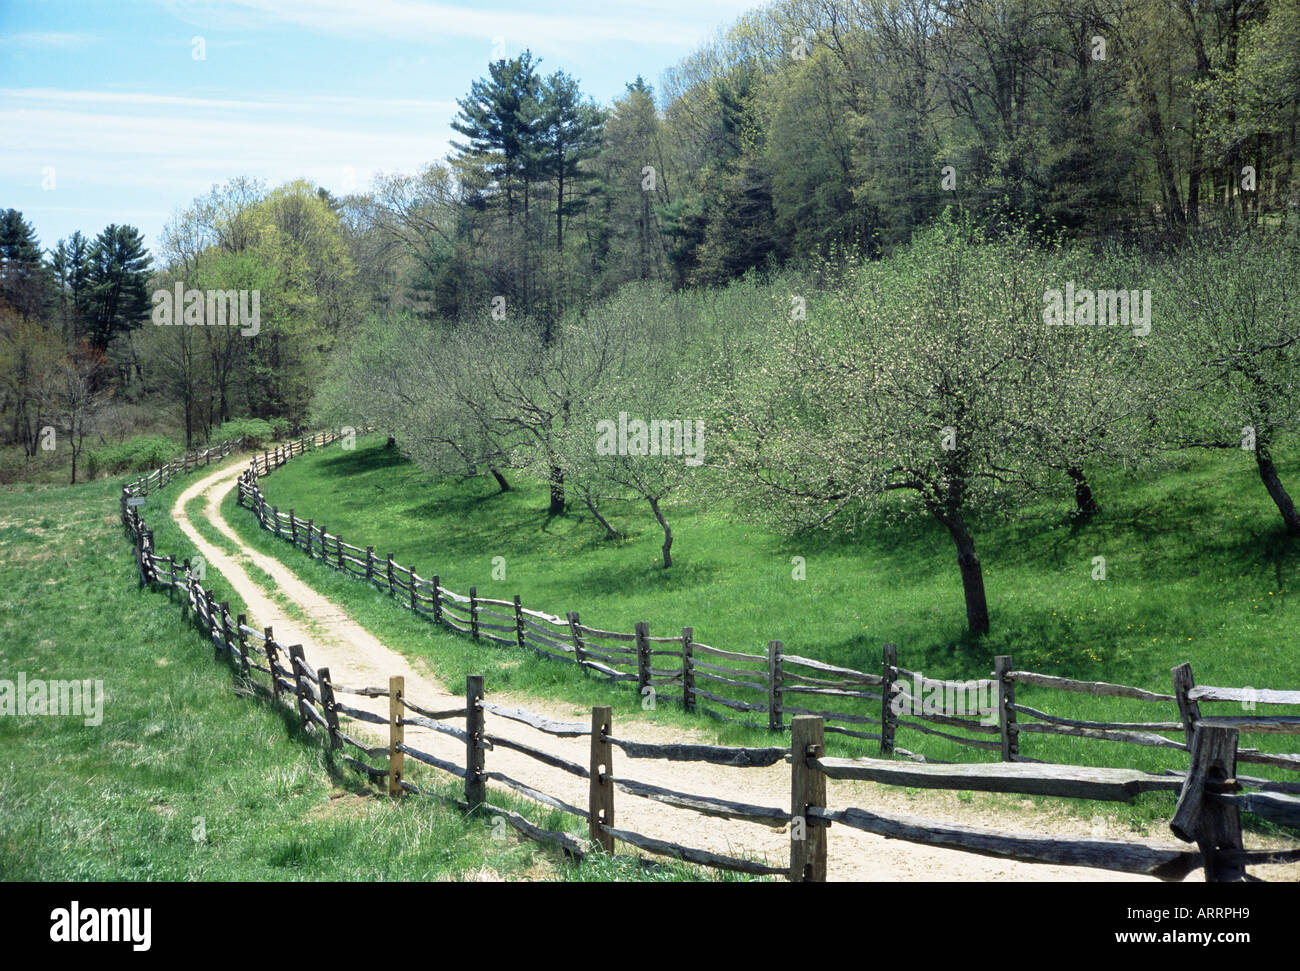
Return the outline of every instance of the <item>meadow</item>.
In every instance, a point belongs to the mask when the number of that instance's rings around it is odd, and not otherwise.
[[[309,517],[352,544],[366,544],[454,590],[507,599],[518,592],[525,605],[557,614],[578,609],[586,625],[622,631],[645,619],[656,636],[693,626],[696,640],[727,649],[760,653],[769,639],[781,639],[787,651],[869,671],[878,671],[882,644],[898,644],[900,664],[936,678],[987,678],[993,655],[1010,654],[1018,668],[1084,679],[1113,681],[1169,693],[1171,666],[1190,661],[1198,683],[1286,688],[1300,684],[1300,653],[1293,647],[1300,620],[1294,587],[1300,554],[1285,538],[1251,465],[1198,455],[1181,457],[1158,477],[1097,476],[1094,483],[1103,511],[1083,522],[1056,504],[1043,504],[1014,519],[976,523],[994,621],[991,634],[974,639],[965,630],[960,588],[947,535],[926,520],[881,525],[851,540],[820,534],[780,535],[749,524],[738,510],[701,502],[674,505],[675,564],[661,567],[657,524],[639,512],[624,519],[629,538],[611,541],[580,511],[548,518],[546,485],[518,475],[504,494],[489,480],[434,480],[387,445],[384,436],[369,436],[350,452],[336,446],[300,457],[260,482],[269,502]],[[222,511],[246,543],[277,557],[350,610],[388,643],[425,658],[450,686],[471,670],[488,670],[488,683],[545,693],[586,705],[614,695],[630,709],[638,700],[565,666],[447,634],[262,531],[231,494]],[[1181,753],[1111,742],[1021,734],[1021,753],[1041,760],[1165,769],[1180,766]],[[1177,720],[1169,707],[1022,687],[1016,700],[1067,717],[1101,720]],[[935,758],[976,762],[995,756],[901,728],[898,744]],[[719,725],[719,738],[761,744],[767,732]],[[1288,736],[1253,736],[1242,744],[1279,752],[1295,747]],[[1151,820],[1168,811],[1161,798],[1153,797],[1123,811]],[[873,754],[874,743],[836,738],[846,752]],[[714,722],[665,710],[662,716],[712,728]],[[1106,580],[1093,580],[1094,556],[1106,557]],[[807,579],[794,580],[793,557],[803,557]],[[1250,772],[1268,777],[1274,770],[1252,766]]]
[[[15,486],[0,492],[0,678],[101,680],[105,691],[102,725],[85,725],[83,717],[0,716],[0,880],[136,881],[423,880],[690,880],[728,877],[670,863],[649,870],[624,857],[566,865],[556,853],[510,834],[494,839],[490,821],[424,798],[389,799],[331,760],[317,736],[304,734],[286,708],[272,708],[253,694],[165,593],[140,589],[132,555],[117,518],[121,479],[71,487]],[[167,489],[149,501],[159,547],[190,556],[194,551],[163,511],[175,494]],[[542,825],[559,825],[550,812],[502,793],[503,804]],[[455,795],[457,788],[412,767],[411,780],[445,795]],[[214,570],[206,581],[236,611],[243,605]]]

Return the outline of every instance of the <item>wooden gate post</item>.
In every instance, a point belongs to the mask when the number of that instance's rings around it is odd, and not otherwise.
[[[897,655],[897,648],[895,644],[884,644],[882,654],[882,706],[880,751],[882,755],[892,755],[895,749],[895,739],[898,717],[893,708],[893,689],[896,677]]]
[[[404,692],[404,676],[390,676],[389,687],[390,716],[389,720],[390,736],[388,756],[388,795],[397,797],[403,791],[401,785],[404,768],[404,754],[398,747],[404,745],[404,734],[402,697]]]
[[[644,698],[646,688],[650,686],[650,660],[648,634],[648,622],[637,622],[634,627],[635,633],[635,643],[637,655],[637,691],[638,699]]]
[[[1015,761],[1019,753],[1018,732],[1016,725],[1016,713],[1011,707],[1014,703],[1014,681],[1008,676],[1012,668],[1012,657],[1005,655],[999,655],[994,657],[994,673],[997,683],[998,699],[997,697],[1001,748],[1001,760],[1005,762]]]
[[[1208,727],[1202,724],[1195,726],[1190,749],[1190,766],[1170,824],[1171,831],[1184,842],[1196,842],[1201,851],[1207,882],[1229,882],[1245,880],[1246,874],[1244,864],[1225,857],[1222,851],[1241,851],[1243,847],[1239,809],[1237,805],[1215,800],[1213,795],[1237,790],[1236,769],[1238,731],[1232,728]]]
[[[811,760],[824,756],[824,725],[822,716],[799,716],[793,718],[791,725],[792,792],[790,865],[789,882],[825,882],[827,865],[827,821],[808,817],[810,808],[824,808],[826,801],[826,776]]]
[[[768,649],[768,693],[769,729],[777,731],[782,730],[784,726],[782,711],[782,693],[781,689],[783,678],[782,651],[783,647],[782,641],[774,640],[769,642]]]
[[[483,676],[468,675],[466,679],[466,737],[467,753],[465,783],[465,799],[471,812],[486,801],[486,788],[484,776],[485,758],[484,734],[485,728],[484,712],[481,705],[484,695]]]
[[[684,627],[682,631],[682,659],[683,701],[684,709],[689,712],[694,712],[696,708],[695,683],[695,673],[693,649],[693,627]]]
[[[1186,741],[1190,749],[1193,741],[1196,723],[1200,718],[1199,704],[1188,697],[1188,693],[1194,685],[1194,679],[1190,663],[1182,663],[1171,670],[1173,688],[1180,719],[1183,724]]]
[[[593,845],[612,855],[614,848],[614,836],[601,829],[602,825],[610,827],[614,825],[614,795],[612,749],[609,739],[612,729],[612,706],[595,706],[592,710],[590,745],[589,826],[589,835]]]

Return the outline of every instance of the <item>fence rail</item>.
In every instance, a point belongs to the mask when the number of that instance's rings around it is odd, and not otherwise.
[[[392,677],[387,687],[336,685],[327,667],[314,668],[299,645],[281,645],[269,627],[259,632],[212,597],[186,563],[158,554],[139,506],[124,501],[164,486],[176,477],[160,470],[124,488],[122,521],[133,540],[141,583],[174,591],[218,652],[236,664],[250,690],[292,708],[303,731],[326,737],[331,754],[372,781],[385,783],[390,796],[439,795],[404,778],[407,758],[464,781],[464,799],[450,799],[458,808],[490,812],[527,838],[558,847],[572,857],[615,850],[615,840],[647,852],[703,866],[802,882],[827,878],[826,828],[834,823],[892,838],[1028,862],[1091,866],[1176,880],[1200,865],[1213,880],[1243,880],[1246,866],[1300,860],[1300,850],[1246,852],[1241,843],[1239,813],[1244,810],[1285,826],[1300,824],[1300,799],[1277,791],[1241,792],[1247,780],[1236,776],[1238,727],[1265,724],[1290,732],[1292,721],[1202,719],[1200,702],[1239,700],[1241,689],[1192,686],[1186,664],[1174,671],[1175,693],[1190,756],[1188,772],[1174,775],[1040,763],[917,764],[881,759],[834,759],[825,751],[826,716],[795,713],[789,746],[751,747],[644,742],[615,736],[610,706],[593,707],[590,726],[560,722],[487,700],[481,675],[467,677],[465,706],[438,711],[407,698],[403,677]],[[1197,850],[1113,840],[1049,838],[876,813],[859,807],[829,808],[827,782],[861,778],[888,785],[1036,794],[1071,798],[1129,800],[1146,791],[1178,792],[1172,832]],[[899,668],[889,647],[880,676],[786,655],[775,640],[764,657],[694,644],[689,627],[681,635],[682,679],[739,670],[696,662],[695,653],[732,662],[764,662],[767,680],[745,671],[768,696],[772,724],[793,709],[781,697],[806,684],[805,694],[834,697],[868,694],[841,685],[880,685],[882,733],[903,723],[889,717],[886,700],[908,694],[902,684],[950,686]],[[515,637],[505,642],[524,645],[526,617],[553,626],[560,657],[617,674],[617,669],[586,658],[599,652],[614,664],[636,665],[631,678],[653,677],[650,644],[678,643],[678,639],[651,639],[643,623],[629,636],[582,626],[574,612],[566,620],[523,608],[519,602],[462,597],[385,559],[377,581],[373,548],[367,549],[366,578],[395,592],[399,573],[406,573],[410,603],[467,604],[472,633],[482,636],[482,604],[512,607]],[[641,834],[614,825],[617,792],[697,814],[790,827],[789,863],[740,858]],[[790,764],[791,811],[661,787],[615,772],[615,750],[622,759],[699,763],[752,770]],[[487,766],[487,754],[501,747],[588,781],[587,806],[573,804]],[[488,802],[488,781],[588,823],[588,839],[537,826],[521,815]],[[1005,750],[1016,713],[1029,714],[1011,700],[1015,678],[1008,658],[999,658],[994,680],[1000,702],[999,745]],[[464,743],[464,762],[436,756],[406,741],[407,726],[426,728]],[[590,758],[586,767],[542,747],[547,738],[587,738]],[[337,437],[327,432],[262,453],[265,468]],[[299,534],[291,512],[288,533],[292,541],[328,557],[328,534],[309,525]],[[543,739],[533,745],[489,731],[488,717],[534,729]],[[338,694],[389,699],[387,716],[338,702]],[[388,746],[370,744],[351,735],[354,722],[387,729]],[[1292,692],[1261,692],[1253,700],[1290,705]],[[786,677],[785,664],[838,677]],[[593,650],[591,639],[635,644],[633,648]],[[250,494],[264,514],[266,505],[253,479]],[[227,456],[236,446],[226,442],[209,453]],[[284,536],[284,524],[272,506],[276,532]]]

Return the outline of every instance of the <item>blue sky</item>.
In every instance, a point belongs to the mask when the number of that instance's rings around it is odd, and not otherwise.
[[[241,174],[276,184],[303,176],[340,194],[364,189],[376,172],[409,172],[446,155],[456,104],[495,56],[515,56],[526,47],[542,58],[542,72],[560,69],[579,77],[585,92],[606,104],[640,73],[655,84],[663,71],[760,0],[638,0],[627,2],[489,0],[487,4],[440,0],[0,0],[0,208],[17,207],[33,225],[46,249],[78,229],[90,236],[112,222],[132,224],[144,231],[152,250],[169,215],[215,185]]]

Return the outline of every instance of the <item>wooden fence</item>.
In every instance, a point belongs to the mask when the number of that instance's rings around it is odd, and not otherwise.
[[[1175,669],[1176,701],[1185,714],[1190,770],[1175,774],[1042,763],[1008,758],[1008,763],[926,764],[867,758],[830,758],[825,751],[826,716],[795,713],[789,746],[745,747],[641,742],[616,736],[610,707],[593,707],[590,724],[562,723],[488,701],[481,676],[467,677],[465,706],[438,711],[409,699],[400,676],[383,686],[350,686],[333,681],[328,668],[313,668],[300,645],[280,645],[269,627],[259,632],[212,597],[186,563],[178,571],[175,556],[160,556],[138,505],[124,502],[173,481],[160,470],[125,488],[122,521],[133,540],[142,583],[174,590],[219,654],[227,656],[252,688],[272,701],[291,705],[304,731],[327,737],[330,752],[398,797],[406,793],[438,795],[405,779],[406,758],[462,779],[465,798],[450,800],[463,810],[483,810],[504,820],[525,837],[559,847],[573,857],[614,850],[615,842],[698,865],[803,882],[827,878],[826,827],[837,824],[895,839],[1028,862],[1079,865],[1178,880],[1200,865],[1210,880],[1244,880],[1247,866],[1300,861],[1300,849],[1276,852],[1243,850],[1239,817],[1242,809],[1284,826],[1300,827],[1300,800],[1275,788],[1255,787],[1236,774],[1238,731],[1292,731],[1290,717],[1202,718],[1198,704],[1217,701],[1293,704],[1292,693],[1191,686],[1186,666]],[[1067,798],[1129,801],[1145,791],[1178,792],[1171,830],[1187,846],[1021,834],[875,812],[858,807],[830,808],[828,780],[864,780],[897,786],[1031,794]],[[670,842],[615,826],[615,792],[710,816],[790,828],[789,860],[775,863],[732,856]],[[615,749],[621,759],[705,763],[744,769],[790,764],[791,808],[753,805],[656,786],[615,772]],[[779,697],[804,682],[837,698],[843,684],[880,686],[880,699],[890,696],[890,681],[920,677],[886,661],[880,678],[799,657],[793,662],[819,674],[787,681],[779,644],[765,658],[712,648],[698,653],[687,629],[680,640],[683,690],[692,657],[767,661],[770,725],[792,710]],[[567,620],[569,644],[547,629],[553,656],[646,685],[673,675],[654,671],[655,643],[642,624],[632,636],[589,630],[572,613]],[[433,615],[455,602],[462,631],[525,647],[530,617],[560,629],[559,618],[524,610],[515,597],[513,618],[498,612],[487,616],[515,622],[489,627],[483,611],[507,602],[458,597],[406,570],[409,605]],[[588,781],[588,805],[576,806],[489,767],[487,754],[502,747]],[[587,823],[587,838],[539,827],[519,814],[489,802],[488,781]],[[490,732],[489,718],[525,724],[543,736],[589,739],[589,765]],[[454,737],[465,744],[464,762],[441,759],[406,743],[405,726],[418,726]],[[1016,709],[1010,690],[1019,679],[1002,658],[996,678],[1002,712],[998,743],[1006,753]],[[397,594],[399,570],[387,557],[378,568],[371,549],[363,562],[365,577]],[[339,701],[342,695],[389,699],[387,717]],[[338,437],[326,432],[274,450],[285,458]],[[386,729],[388,745],[372,745],[354,736],[356,722]],[[329,537],[306,530],[300,542],[289,523],[290,538],[328,556]],[[616,652],[593,650],[592,639],[634,645]],[[284,536],[285,522],[273,511],[275,530]]]
[[[262,527],[330,566],[388,593],[402,606],[475,639],[528,649],[555,660],[574,664],[612,681],[634,683],[641,695],[653,691],[656,700],[678,699],[684,708],[723,721],[789,732],[788,716],[820,716],[828,733],[879,742],[880,752],[926,762],[927,757],[895,744],[899,728],[998,755],[1003,762],[1036,761],[1021,752],[1021,734],[1059,735],[1188,751],[1199,713],[1198,700],[1300,706],[1300,691],[1195,686],[1187,663],[1173,669],[1172,693],[1165,694],[1125,685],[1078,680],[1014,669],[1011,656],[997,656],[991,678],[974,680],[933,679],[900,666],[896,646],[884,645],[879,673],[861,671],[786,652],[782,641],[771,640],[764,654],[715,647],[697,641],[690,626],[671,636],[651,636],[649,623],[637,623],[632,633],[585,626],[576,610],[561,615],[524,607],[518,595],[509,600],[482,597],[474,586],[464,595],[442,585],[439,576],[423,577],[372,546],[353,546],[314,521],[268,503],[257,481],[306,449],[291,445],[257,455],[238,482],[238,503],[255,513]],[[1148,702],[1161,708],[1152,721],[1088,721],[1067,718],[1016,702],[1016,685]],[[1246,732],[1300,734],[1300,716],[1278,715],[1213,721]],[[1238,760],[1300,772],[1300,754],[1268,753],[1241,747]],[[1278,790],[1300,793],[1300,784],[1252,780]],[[989,702],[982,711],[973,711],[968,699],[983,697]],[[311,439],[325,445],[334,439],[324,434]],[[929,705],[927,698],[943,698],[943,704]]]

